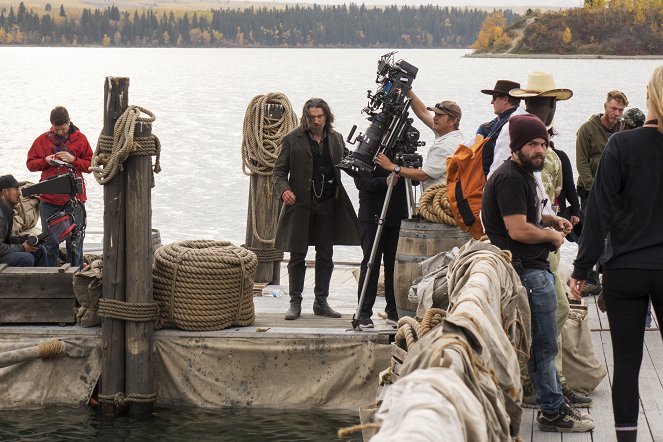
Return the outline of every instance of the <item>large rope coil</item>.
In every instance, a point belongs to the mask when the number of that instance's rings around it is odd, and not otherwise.
[[[156,119],[153,113],[139,106],[129,106],[115,123],[112,137],[100,134],[94,156],[91,163],[90,170],[99,184],[106,185],[120,171],[124,162],[128,157],[133,155],[156,156],[152,172],[157,173],[161,172],[160,161],[160,151],[161,147],[159,139],[154,135],[146,137],[134,137],[134,131],[137,124],[147,123],[151,124]],[[148,117],[140,117],[141,113],[148,115]]]
[[[259,176],[272,177],[273,169],[281,149],[282,138],[296,127],[297,119],[290,102],[283,93],[269,93],[254,97],[248,106],[245,115],[243,126],[242,157],[242,172],[251,177],[250,188],[250,205],[253,234],[257,240],[264,244],[274,244],[275,238],[264,238],[259,234],[256,223],[256,214],[255,191],[264,191],[270,198],[273,192],[270,179],[264,180],[264,189],[256,189],[255,178]],[[283,111],[279,119],[270,117],[269,112],[270,107],[280,107]]]
[[[419,211],[422,217],[427,220],[434,223],[444,223],[453,226],[458,226],[450,206],[446,185],[438,184],[430,187],[424,192],[419,201]]]
[[[258,261],[254,253],[225,241],[199,240],[191,240],[163,246],[156,251],[153,276],[154,286],[154,297],[159,306],[160,315],[157,327],[174,326],[185,330],[198,331],[217,330],[235,326],[247,326],[253,324],[255,317],[252,290]]]

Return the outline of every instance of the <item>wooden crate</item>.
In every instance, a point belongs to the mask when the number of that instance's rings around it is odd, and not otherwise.
[[[72,283],[73,275],[76,269],[68,264],[59,267],[9,267],[5,264],[0,264],[0,324],[17,323],[53,323],[66,324],[75,322],[74,313],[76,299],[73,292]]]

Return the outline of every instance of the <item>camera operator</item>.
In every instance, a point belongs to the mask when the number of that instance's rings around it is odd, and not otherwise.
[[[394,267],[401,220],[408,217],[408,211],[405,182],[399,179],[398,174],[393,174],[380,167],[376,167],[372,174],[364,173],[354,179],[356,187],[359,191],[359,207],[358,216],[360,237],[363,254],[358,285],[358,296],[360,297],[377,230],[382,208],[385,200],[390,179],[395,179],[394,187],[384,221],[371,272],[359,316],[359,327],[371,329],[374,325],[371,319],[373,306],[376,298],[381,259],[384,266],[384,292],[387,305],[385,309],[388,324],[396,325],[398,318],[394,289]]]
[[[388,171],[392,171],[403,177],[422,182],[423,190],[436,184],[446,184],[446,162],[448,157],[452,156],[459,144],[464,143],[464,137],[458,129],[462,114],[460,107],[454,101],[446,100],[438,103],[433,107],[426,107],[422,100],[410,89],[406,95],[411,99],[411,108],[419,119],[425,124],[432,129],[435,134],[436,138],[429,150],[425,161],[421,169],[397,166],[385,154],[379,154],[376,158],[376,164]],[[429,111],[433,112],[432,116]]]
[[[20,200],[20,192],[19,187],[25,183],[18,183],[12,175],[4,175],[0,177],[0,264],[6,264],[10,266],[24,267],[39,266],[46,266],[46,250],[44,246],[38,244],[32,245],[28,243],[28,235],[14,236],[11,235],[13,224],[13,209]]]
[[[64,107],[58,106],[53,109],[50,114],[51,129],[38,137],[33,143],[28,153],[27,166],[30,171],[41,171],[40,181],[70,171],[80,178],[84,172],[88,174],[93,152],[87,139],[70,120],[68,112]],[[48,225],[47,221],[52,215],[65,209],[70,202],[70,196],[63,194],[40,194],[40,214],[43,232],[48,232]],[[80,266],[83,262],[83,237],[77,234],[75,251],[71,239],[67,239],[66,244],[68,262],[75,266]],[[76,195],[77,204],[73,204],[73,215],[77,226],[82,227],[86,225],[84,204],[87,198],[84,182],[82,192]],[[48,264],[55,267],[58,263],[58,247],[56,243],[46,245]],[[69,164],[71,168],[54,163],[54,160]]]

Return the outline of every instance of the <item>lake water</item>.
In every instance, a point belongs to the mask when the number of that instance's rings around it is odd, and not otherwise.
[[[366,90],[375,90],[375,72],[377,59],[388,50],[380,49],[137,49],[1,47],[2,81],[0,100],[0,173],[12,173],[19,179],[38,180],[38,174],[28,172],[25,166],[26,154],[34,138],[49,128],[49,112],[56,105],[66,105],[74,123],[87,135],[94,148],[103,123],[103,85],[106,76],[130,76],[129,102],[150,109],[158,117],[152,129],[162,142],[161,173],[156,176],[156,186],[153,190],[153,226],[160,229],[163,243],[192,238],[224,239],[240,244],[244,242],[249,178],[241,172],[242,123],[247,106],[254,96],[277,91],[287,94],[298,116],[305,100],[312,96],[325,97],[335,113],[337,130],[346,136],[355,123],[362,132],[369,124],[360,112],[366,104]],[[528,72],[538,70],[553,72],[558,86],[572,89],[575,97],[559,104],[555,126],[560,133],[555,144],[566,150],[574,162],[575,130],[592,114],[601,111],[606,91],[613,89],[622,89],[635,107],[645,108],[645,84],[659,60],[584,60],[480,59],[463,58],[465,50],[406,50],[396,54],[420,69],[413,89],[427,103],[433,104],[444,99],[456,100],[464,111],[460,129],[469,137],[482,122],[493,118],[489,97],[478,90],[492,87],[497,79],[503,78],[526,82]],[[100,231],[103,226],[103,191],[92,176],[87,175],[89,229]],[[358,260],[361,255],[359,247],[337,247],[334,258]],[[424,141],[433,142],[432,132],[416,120]],[[344,182],[357,208],[357,192],[347,175]],[[427,146],[419,149],[425,154]]]
[[[286,93],[299,116],[303,102],[313,95],[327,99],[336,115],[338,130],[346,136],[354,123],[363,131],[369,124],[360,113],[366,102],[366,90],[374,90],[376,60],[388,50],[368,49],[141,49],[1,47],[2,78],[0,98],[0,174],[12,173],[19,179],[38,180],[38,176],[25,169],[26,154],[34,138],[49,128],[48,114],[56,104],[68,107],[73,122],[87,135],[94,147],[102,126],[104,77],[109,76],[130,76],[129,102],[149,109],[157,115],[152,131],[162,140],[161,173],[157,176],[153,196],[153,225],[160,229],[163,243],[192,238],[224,239],[240,244],[244,241],[249,179],[241,171],[242,124],[246,107],[254,96],[276,91]],[[555,142],[574,160],[575,131],[591,114],[600,112],[607,90],[622,89],[635,107],[645,108],[645,86],[654,67],[662,63],[654,60],[589,60],[477,59],[463,58],[464,50],[407,50],[397,55],[420,68],[413,89],[429,105],[448,98],[457,101],[463,110],[461,130],[469,136],[483,122],[493,118],[490,98],[478,90],[492,87],[497,79],[513,79],[525,84],[528,72],[536,70],[553,71],[558,86],[574,90],[573,99],[559,103],[555,125],[560,134]],[[334,440],[337,428],[357,422],[356,413],[321,412],[160,410],[147,423],[124,419],[109,422],[101,420],[84,410],[53,408],[39,411],[0,412],[0,439],[41,440],[77,440],[101,438],[111,440],[280,440]],[[103,189],[88,175],[89,230],[102,230]],[[335,258],[357,260],[362,256],[358,247],[338,247]],[[343,179],[356,207],[357,193],[349,177]],[[417,121],[423,140],[432,142],[432,133]]]

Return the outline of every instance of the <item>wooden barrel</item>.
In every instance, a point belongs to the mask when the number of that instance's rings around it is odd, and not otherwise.
[[[450,250],[454,247],[460,247],[472,237],[457,227],[439,223],[434,223],[421,219],[404,219],[401,224],[397,248],[394,281],[395,299],[399,316],[415,316],[417,304],[408,301],[408,293],[413,281],[422,275],[420,270],[419,263],[436,254]]]
[[[158,229],[152,228],[151,232],[152,242],[153,252],[157,252],[155,251],[162,246],[162,244],[160,235],[160,231]]]

